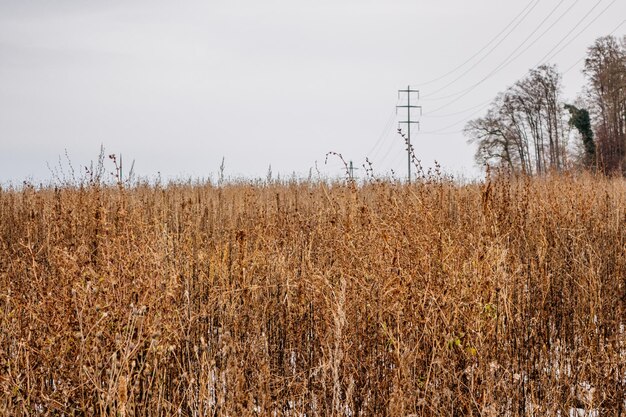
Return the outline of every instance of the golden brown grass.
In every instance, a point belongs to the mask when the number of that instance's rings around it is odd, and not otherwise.
[[[626,180],[569,175],[535,179],[494,178],[483,184],[460,186],[444,180],[426,180],[411,186],[382,182],[362,186],[316,183],[138,186],[132,188],[95,186],[10,190],[0,190],[0,413],[5,415],[216,416],[311,416],[558,415],[569,415],[571,407],[624,416],[626,383]]]

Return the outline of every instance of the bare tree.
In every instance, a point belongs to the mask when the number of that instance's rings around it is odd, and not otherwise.
[[[530,174],[563,169],[567,164],[566,145],[563,123],[564,119],[563,108],[560,97],[561,85],[561,77],[554,66],[545,65],[530,71],[529,75],[516,83],[504,93],[498,95],[492,104],[486,117],[473,120],[466,125],[465,132],[470,138],[470,142],[478,145],[476,159],[478,163],[489,163],[493,165],[508,166],[511,170]]]
[[[517,164],[514,163],[513,146],[511,139],[507,134],[508,130],[499,116],[491,111],[483,118],[479,118],[471,121],[466,125],[465,130],[466,134],[470,137],[470,143],[475,143],[477,147],[475,158],[478,163],[496,166],[501,166],[509,168],[513,172],[517,170]]]
[[[592,118],[596,139],[598,164],[605,173],[621,172],[626,175],[626,46],[623,39],[621,43],[613,36],[598,38],[588,50],[584,71],[587,78],[586,94]]]

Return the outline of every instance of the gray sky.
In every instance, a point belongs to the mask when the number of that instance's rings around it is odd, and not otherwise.
[[[584,83],[580,70],[586,49],[597,37],[607,35],[625,21],[626,2],[619,0],[443,0],[439,1],[397,0],[280,0],[136,1],[0,0],[0,183],[50,179],[47,163],[55,165],[66,149],[76,169],[97,157],[101,143],[108,153],[122,153],[126,164],[133,159],[139,175],[171,177],[204,177],[215,175],[224,156],[227,176],[264,177],[270,164],[274,173],[306,175],[316,161],[322,174],[341,174],[337,160],[324,165],[325,152],[336,151],[359,166],[368,155],[379,174],[394,169],[400,177],[406,175],[406,152],[396,129],[397,90],[409,86],[421,90],[421,131],[412,136],[418,156],[427,167],[437,159],[447,171],[474,176],[473,151],[460,131],[466,121],[483,114],[488,101],[540,62],[556,63],[561,71],[571,68],[564,76],[564,96],[574,99]],[[437,81],[482,50],[474,59]],[[625,23],[614,34],[621,37],[626,31]]]

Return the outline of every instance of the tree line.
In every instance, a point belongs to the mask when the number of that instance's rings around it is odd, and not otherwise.
[[[475,157],[477,163],[506,168],[514,173],[535,174],[578,168],[597,170],[606,174],[617,174],[626,175],[626,36],[621,39],[612,36],[600,37],[588,48],[583,71],[586,82],[580,95],[574,103],[567,103],[562,96],[562,76],[555,65],[544,65],[531,69],[525,77],[496,96],[484,116],[469,121],[463,129],[470,141],[477,146]]]

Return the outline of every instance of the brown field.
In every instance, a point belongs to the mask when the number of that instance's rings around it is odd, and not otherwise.
[[[288,182],[267,184],[94,186],[4,189],[0,193],[0,415],[221,416],[404,416],[473,415],[477,416],[568,415],[573,407],[604,415],[626,414],[626,180],[580,175],[517,179],[493,178],[482,184],[458,185],[441,178],[427,178],[411,186],[385,181],[362,185]]]

